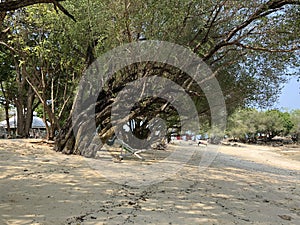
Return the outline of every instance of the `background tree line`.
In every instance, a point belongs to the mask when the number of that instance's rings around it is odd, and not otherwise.
[[[276,136],[283,136],[281,137],[290,136],[293,140],[298,143],[300,135],[300,110],[294,110],[290,112],[282,112],[278,110],[259,111],[255,109],[239,109],[229,117],[228,120],[227,134],[232,138],[246,142],[255,142],[259,139],[263,141],[270,141]]]
[[[0,2],[1,18],[0,54],[1,60],[0,74],[1,88],[1,102],[6,109],[14,104],[18,112],[18,133],[22,136],[27,136],[34,110],[41,107],[44,119],[49,121],[48,138],[56,140],[56,149],[63,152],[87,155],[79,146],[81,141],[75,138],[70,114],[78,83],[85,69],[100,55],[120,45],[145,40],[160,40],[180,44],[199,56],[210,66],[223,91],[228,115],[232,114],[237,108],[252,105],[263,107],[269,107],[274,103],[287,76],[299,75],[299,58],[300,0],[290,0],[239,1],[231,0],[172,0],[166,1],[150,0],[86,1],[71,1],[31,0],[25,1],[7,0]],[[175,68],[155,63],[141,63],[125,68],[114,75],[107,83],[104,90],[99,94],[95,116],[99,134],[104,143],[113,133],[113,128],[110,122],[110,109],[115,97],[126,84],[138,78],[155,75],[166,77],[184,87],[193,100],[198,110],[199,119],[203,126],[210,126],[210,108],[203,92],[187,75]],[[158,116],[165,119],[170,130],[181,130],[177,113],[171,105],[164,106],[166,102],[154,98],[143,100],[135,110],[128,124],[133,133],[140,138],[145,138],[149,132],[147,123],[154,117]],[[86,132],[83,127],[81,132]]]

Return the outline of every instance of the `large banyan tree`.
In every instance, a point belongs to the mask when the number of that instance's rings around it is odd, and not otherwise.
[[[211,79],[217,79],[223,93],[227,111],[229,115],[236,107],[256,104],[263,107],[272,104],[276,99],[285,80],[287,75],[299,72],[299,58],[300,0],[267,0],[257,1],[213,0],[180,0],[160,1],[152,0],[142,1],[138,0],[100,1],[78,1],[61,3],[70,15],[74,16],[77,22],[65,19],[57,22],[64,24],[64,34],[73,44],[74,49],[82,54],[68,56],[85,58],[82,66],[89,70],[97,58],[117,47],[129,43],[144,42],[148,40],[154,40],[165,41],[183,46],[203,60],[212,70]],[[181,86],[190,97],[194,104],[203,129],[210,121],[212,114],[211,109],[204,91],[186,72],[171,65],[159,62],[139,62],[127,66],[117,71],[106,80],[97,96],[95,106],[91,108],[88,94],[74,94],[77,103],[73,105],[70,116],[58,132],[56,138],[56,150],[71,154],[93,155],[92,149],[101,148],[101,144],[106,142],[115,132],[115,128],[111,122],[111,109],[119,94],[123,94],[123,102],[119,105],[126,105],[131,92],[121,91],[137,79],[156,76],[168,79]],[[167,136],[173,132],[178,133],[182,128],[179,114],[174,106],[162,98],[153,96],[142,99],[134,104],[127,119],[119,121],[124,124],[124,129],[129,129],[138,139],[148,139],[151,131],[151,126],[155,126],[154,119],[159,118],[163,119],[167,128]],[[85,138],[83,134],[96,133],[103,141],[93,148],[86,148],[92,143],[89,137]],[[80,89],[92,90],[94,86],[92,79],[81,83]],[[80,101],[81,113],[74,122],[74,108]],[[87,126],[86,115],[92,113],[95,126]],[[145,141],[145,146],[134,147],[149,147]]]

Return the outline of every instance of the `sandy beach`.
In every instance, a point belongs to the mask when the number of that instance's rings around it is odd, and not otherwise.
[[[210,165],[203,170],[199,170],[199,161],[208,148],[192,142],[177,142],[173,144],[165,151],[157,151],[155,156],[145,153],[145,162],[131,157],[118,162],[108,158],[107,161],[120,167],[127,167],[134,166],[136,173],[140,174],[139,168],[143,168],[156,163],[160,159],[178,149],[184,154],[192,149],[195,153],[189,161],[183,165],[181,169],[159,182],[148,186],[134,187],[124,184],[115,182],[107,177],[108,172],[113,176],[122,176],[122,174],[116,174],[116,170],[106,168],[106,175],[101,174],[100,170],[95,170],[87,160],[79,156],[61,154],[53,151],[49,145],[40,143],[33,143],[29,140],[0,140],[0,224],[41,224],[45,225],[68,224],[195,224],[217,225],[222,224],[300,224],[300,148],[296,146],[288,147],[275,147],[248,145],[243,145],[239,147],[225,146],[218,148],[218,153]]]

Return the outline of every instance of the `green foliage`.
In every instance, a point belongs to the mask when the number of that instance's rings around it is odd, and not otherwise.
[[[1,83],[0,92],[0,104],[3,105],[8,104],[12,104],[14,96],[16,95],[17,91],[16,85],[14,81],[15,81],[15,69],[13,60],[10,52],[1,46],[0,47],[0,85]]]
[[[282,117],[280,112],[277,110],[271,110],[264,112],[260,112],[260,114],[257,120],[258,128],[259,126],[258,132],[262,134],[266,134],[269,138],[270,139],[277,135],[285,133],[284,132],[284,122],[285,122]]]
[[[264,135],[270,139],[277,135],[285,136],[291,134],[299,132],[300,116],[299,110],[292,111],[291,113],[286,112],[282,112],[278,110],[258,111],[254,109],[240,109],[231,115],[228,120],[228,125],[227,134],[231,137],[244,140],[246,137],[254,140],[257,136]]]
[[[260,113],[256,110],[252,109],[245,109],[243,110],[238,110],[229,117],[228,120],[227,132],[229,136],[240,139],[245,139],[247,135],[249,137],[254,137],[258,130],[258,128],[255,123],[255,121],[258,117]]]
[[[268,1],[246,1],[176,0],[160,1],[156,0],[100,1],[64,1],[64,6],[77,19],[76,23],[66,17],[61,13],[56,13],[52,5],[43,4],[27,7],[8,14],[3,24],[12,29],[6,41],[8,45],[15,49],[13,58],[10,52],[1,51],[3,62],[14,67],[6,67],[13,76],[11,80],[16,79],[17,71],[22,75],[21,79],[27,78],[44,101],[51,100],[50,111],[46,112],[48,119],[51,113],[62,122],[67,118],[78,82],[87,65],[96,57],[124,43],[139,41],[144,39],[168,41],[183,45],[202,58],[215,71],[224,95],[229,115],[237,108],[257,104],[264,107],[272,104],[280,92],[280,88],[288,71],[298,71],[289,69],[299,67],[299,51],[291,50],[299,43],[299,5],[286,5],[272,9],[263,6]],[[254,110],[249,110],[229,119],[230,132],[234,136],[242,138],[246,135],[251,136],[258,132],[278,133],[287,133],[293,128],[289,116],[280,113],[271,111],[265,114]],[[193,84],[188,90],[199,112],[200,121],[204,124],[202,130],[208,130],[210,116],[209,105],[203,93],[197,85]],[[119,72],[115,78],[106,88],[113,98],[125,83],[144,75],[137,75],[138,70],[125,70]],[[169,70],[166,76],[181,85],[187,80],[187,76],[179,73],[174,68]],[[178,118],[175,111],[166,115],[170,126],[178,126]],[[5,76],[6,90],[14,90],[9,85],[13,83]],[[71,96],[66,108],[65,101]],[[263,9],[258,16],[254,16],[258,11]]]
[[[291,121],[293,125],[292,130],[291,128],[290,132],[299,142],[300,134],[300,109],[296,109],[298,110],[293,110],[290,115]]]
[[[73,94],[84,67],[84,57],[82,57],[69,38],[68,31],[73,29],[71,26],[71,21],[61,22],[62,15],[56,13],[52,6],[48,5],[35,5],[15,12],[11,17],[6,17],[5,23],[10,25],[12,31],[8,38],[8,42],[13,50],[14,55],[7,51],[3,53],[7,59],[3,61],[12,64],[10,67],[15,74],[13,77],[13,84],[19,83],[18,89],[18,93],[23,92],[25,97],[28,87],[32,87],[36,94],[35,105],[42,101],[44,107],[42,115],[49,119],[54,129],[57,129],[69,115],[69,111],[72,103]],[[26,80],[28,84],[23,85]]]
[[[280,112],[279,110],[279,116],[282,118],[283,122],[284,131],[283,134],[286,135],[290,134],[292,129],[296,124],[292,121],[291,116],[292,115],[288,112]]]
[[[0,121],[4,120],[5,118],[5,112],[4,108],[0,106]]]

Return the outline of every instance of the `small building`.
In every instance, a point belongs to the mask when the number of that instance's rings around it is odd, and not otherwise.
[[[42,138],[46,136],[46,126],[43,120],[40,118],[36,116],[33,116],[31,128],[29,133],[30,137],[37,138]],[[17,128],[17,117],[13,116],[14,117],[9,118],[9,125],[11,130],[15,133]],[[7,131],[7,121],[5,120],[0,122],[0,127],[5,128]]]

